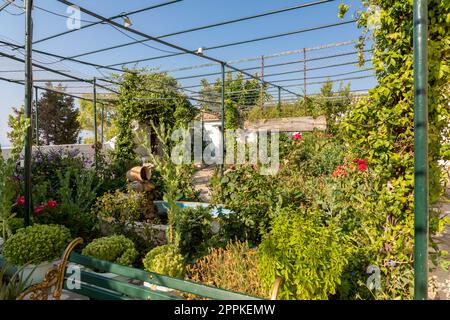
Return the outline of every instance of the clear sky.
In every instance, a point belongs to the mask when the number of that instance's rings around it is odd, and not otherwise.
[[[185,0],[180,2],[131,16],[133,27],[155,37],[177,31],[316,1],[309,0]],[[328,3],[233,24],[164,38],[165,40],[192,50],[202,47],[209,47],[226,43],[245,40],[334,23],[341,21],[337,15],[339,3],[344,2],[351,7],[345,19],[351,19],[353,14],[360,6],[360,1],[339,0]],[[360,32],[354,23],[347,25],[288,36],[204,52],[209,55],[227,61],[273,54],[281,52],[358,39]],[[128,37],[107,25],[99,25],[51,40],[36,44],[34,48],[64,56],[71,56],[85,52],[131,41]],[[107,17],[168,1],[166,0],[136,0],[132,1],[114,0],[71,0],[76,4]],[[104,65],[167,54],[139,44],[128,47],[83,57],[79,59]],[[0,80],[0,145],[9,145],[6,135],[8,129],[6,122],[12,107],[23,105],[24,86],[8,83]],[[0,40],[20,44],[24,44],[24,16],[20,8],[10,6],[0,13]],[[34,21],[34,41],[67,30],[66,18],[35,8],[33,13]],[[67,62],[58,62],[54,59],[35,54],[36,63],[43,63],[47,66],[88,79],[108,73],[104,70],[100,72],[94,68]],[[164,70],[201,64],[209,62],[198,57],[185,55],[175,57],[150,61],[137,65]],[[15,79],[23,79],[23,64],[0,57],[0,77]],[[297,73],[265,78],[271,81],[303,78],[303,64],[294,64],[282,67],[266,69],[266,74],[288,71],[299,71]],[[308,77],[317,77],[356,71],[357,67],[353,65],[328,68],[308,72]],[[67,7],[54,0],[35,0],[36,6],[67,17]],[[354,51],[353,45],[308,52],[308,58],[312,58]],[[354,61],[357,55],[308,62],[307,68],[311,68]],[[351,89],[355,90],[371,88],[376,84],[373,78],[351,80]],[[219,71],[219,66],[171,73],[176,77]],[[266,59],[267,64],[303,59],[303,53],[278,58]],[[90,92],[90,88],[85,84],[73,84],[68,90],[73,93]],[[278,84],[293,85],[290,90],[301,93],[303,88],[302,81],[286,81]],[[60,78],[49,73],[35,72],[35,79]],[[235,65],[240,68],[258,66],[261,62],[255,61]],[[14,53],[17,57],[24,58],[19,51],[12,51],[4,46],[0,46],[0,52]],[[314,84],[307,87],[309,94],[317,92],[321,84]],[[196,85],[201,78],[180,81],[184,85]],[[370,75],[370,71],[335,78],[356,77]],[[149,42],[149,44],[160,49],[173,52],[173,49]],[[94,18],[82,13],[81,19],[87,21],[98,21]],[[318,78],[310,82],[319,82],[325,80]],[[141,39],[138,35],[129,34],[134,38]],[[22,5],[22,0],[16,0],[17,4]],[[21,72],[4,72],[17,70]],[[0,6],[5,0],[0,0]]]

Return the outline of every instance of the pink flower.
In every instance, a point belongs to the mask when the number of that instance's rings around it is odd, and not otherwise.
[[[43,212],[44,208],[42,205],[37,207],[34,209],[34,211],[35,215],[39,215]]]
[[[16,204],[20,206],[23,206],[25,203],[25,197],[23,196],[19,196],[16,200]]]
[[[56,208],[58,205],[57,201],[53,200],[48,200],[47,205],[48,208]]]
[[[295,141],[303,139],[302,138],[302,137],[301,133],[296,133],[292,135],[292,140],[296,140]]]

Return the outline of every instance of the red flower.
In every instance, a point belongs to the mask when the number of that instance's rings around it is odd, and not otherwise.
[[[53,200],[48,200],[47,205],[48,208],[56,208],[58,205],[57,201]]]
[[[358,166],[358,171],[366,171],[368,167],[367,166],[365,163],[360,163]]]
[[[16,204],[20,206],[23,206],[25,203],[25,197],[23,196],[19,196],[16,200]]]
[[[296,134],[292,135],[292,140],[297,140],[295,141],[300,140],[302,139],[302,137],[301,133],[294,133]]]
[[[34,211],[35,215],[39,215],[43,212],[44,208],[42,205],[40,206],[35,208]]]
[[[358,164],[361,165],[359,164],[363,164],[367,165],[368,161],[367,159],[357,159],[353,160],[353,162]]]

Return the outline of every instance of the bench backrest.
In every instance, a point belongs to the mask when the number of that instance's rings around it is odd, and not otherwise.
[[[173,278],[155,273],[143,270],[121,265],[85,256],[72,252],[69,258],[69,261],[86,267],[92,269],[115,274],[120,277],[114,278],[109,278],[101,274],[87,270],[81,270],[81,285],[79,289],[68,288],[65,280],[65,288],[71,291],[96,299],[145,299],[166,300],[183,299],[180,295],[156,290],[131,283],[129,280],[136,280],[146,282],[152,285],[172,289],[180,292],[193,294],[205,298],[217,300],[261,300],[258,298],[222,289],[185,280]],[[70,277],[72,274],[66,271],[66,278]]]

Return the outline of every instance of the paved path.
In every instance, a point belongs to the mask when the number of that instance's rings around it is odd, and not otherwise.
[[[210,202],[211,200],[211,193],[209,189],[208,185],[212,176],[213,176],[215,166],[208,166],[194,173],[193,177],[192,178],[192,183],[195,190],[199,192],[199,195],[200,201],[205,202]]]

